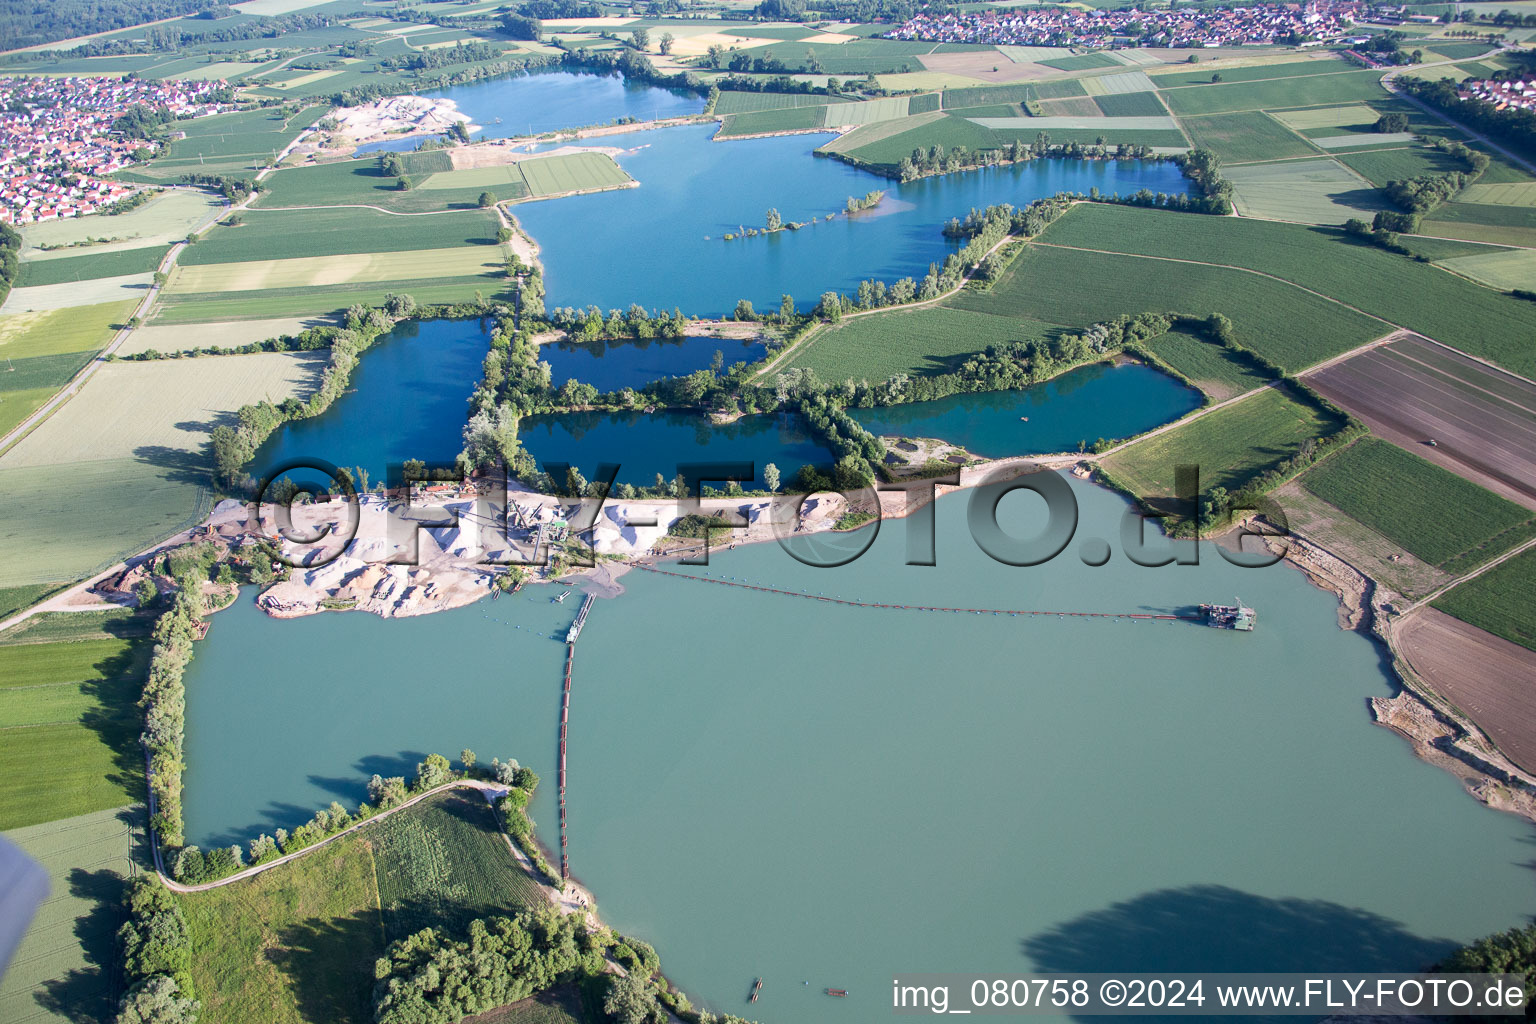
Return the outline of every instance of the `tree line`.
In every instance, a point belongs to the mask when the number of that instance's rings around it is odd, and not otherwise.
[[[1536,155],[1536,112],[1512,107],[1501,110],[1494,104],[1474,98],[1461,99],[1455,83],[1449,79],[1430,81],[1411,76],[1402,76],[1397,82],[1410,94],[1436,108],[1528,156]]]

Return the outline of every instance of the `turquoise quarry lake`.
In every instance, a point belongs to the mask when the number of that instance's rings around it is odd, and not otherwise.
[[[938,502],[936,568],[905,566],[905,521],[886,522],[866,556],[835,571],[807,567],[772,544],[739,548],[691,571],[870,601],[977,607],[1163,612],[1237,594],[1260,611],[1259,630],[1244,635],[1183,623],[940,614],[844,607],[632,571],[623,596],[595,606],[577,651],[569,733],[571,865],[612,926],[655,943],[669,975],[697,1000],[740,1014],[753,978],[765,979],[751,1016],[768,1023],[886,1020],[890,978],[907,971],[1408,969],[1430,963],[1453,943],[1526,921],[1535,907],[1528,824],[1478,806],[1449,775],[1414,759],[1404,741],[1369,722],[1365,698],[1392,692],[1378,648],[1335,624],[1336,601],[1288,568],[1236,569],[1206,547],[1199,567],[1137,568],[1118,551],[1101,569],[1082,564],[1075,544],[1050,564],[1021,570],[991,561],[966,535],[967,493]],[[554,786],[563,646],[555,638],[576,611],[535,586],[513,599],[389,623],[360,613],[269,621],[246,600],[217,616],[187,673],[188,837],[207,846],[294,824],[334,797],[355,804],[370,773],[407,773],[427,750],[518,757],[546,779],[533,811],[547,842],[557,837]],[[1082,512],[1078,538],[1116,537],[1125,505],[1106,491],[1069,480]],[[1019,492],[998,505],[1003,527],[1021,537],[1040,529],[1035,498]],[[823,996],[826,986],[850,989],[846,1001]]]

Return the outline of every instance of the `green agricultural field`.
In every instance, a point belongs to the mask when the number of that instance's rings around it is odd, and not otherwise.
[[[180,897],[193,944],[192,974],[203,1007],[200,1024],[367,1024],[373,1020],[371,997],[374,962],[386,946],[368,830],[345,837],[246,881]]]
[[[23,261],[16,286],[22,287],[57,284],[133,274],[152,273],[158,269],[168,250],[158,247],[144,247],[95,253],[85,250],[82,255],[37,261],[31,260]]]
[[[277,312],[293,316],[330,316],[356,304],[383,306],[389,293],[409,294],[420,304],[451,304],[476,300],[477,295],[487,301],[509,301],[513,294],[512,283],[501,273],[469,276],[399,279],[383,283],[367,282],[308,288],[267,289],[233,293],[187,293],[174,296],[174,302],[159,308],[154,321],[156,325],[171,325],[269,319]]]
[[[1171,213],[1137,208],[1082,204],[1054,224],[1044,236],[1048,242],[1239,266],[1274,275],[1526,375],[1536,374],[1536,352],[1529,346],[1531,305],[1458,278],[1440,269],[1373,247],[1354,243],[1337,230],[1252,220]],[[1140,308],[1183,308],[1178,291],[1168,292],[1164,301]],[[1223,310],[1237,322],[1239,311],[1230,300]],[[1378,321],[1366,329],[1384,335],[1387,327]],[[1289,289],[1296,302],[1311,296],[1296,289]],[[1278,360],[1293,370],[1309,364]]]
[[[115,932],[121,922],[120,909],[124,879],[136,873],[135,850],[143,841],[138,808],[119,807],[10,831],[4,836],[38,861],[50,878],[50,897],[39,909],[0,983],[0,1020],[33,1024],[107,1021],[115,1015],[117,945]]]
[[[1081,80],[1073,79],[1064,79],[1055,81],[1044,81],[1021,87],[1014,87],[1032,90],[1023,98],[1045,100],[1087,95]]]
[[[1336,74],[1300,76],[1264,81],[1225,83],[1167,90],[1162,93],[1165,101],[1174,114],[1191,115],[1247,110],[1278,109],[1329,104],[1339,104],[1386,99],[1389,94],[1380,86],[1381,70],[1363,70]]]
[[[1437,174],[1467,169],[1460,161],[1435,149],[1423,146],[1408,147],[1341,154],[1337,158],[1378,186],[1385,186],[1389,181],[1407,179],[1423,174]]]
[[[165,154],[133,173],[151,180],[171,180],[185,173],[238,173],[255,170],[284,148],[303,130],[325,114],[329,105],[308,107],[291,116],[284,116],[277,108],[264,108],[178,122],[176,128],[187,136],[172,142]]]
[[[822,124],[831,127],[868,124],[905,118],[909,113],[909,97],[898,96],[853,103],[835,104],[822,107]]]
[[[1353,66],[1331,57],[1324,59],[1306,58],[1290,61],[1238,67],[1226,67],[1213,71],[1199,66],[1191,67],[1180,65],[1166,70],[1154,69],[1150,72],[1159,89],[1166,90],[1187,86],[1194,87],[1209,85],[1212,73],[1219,73],[1223,82],[1237,83],[1268,80],[1281,80],[1320,75],[1332,75],[1349,71]]]
[[[1105,116],[1118,117],[1165,116],[1167,112],[1155,92],[1129,92],[1131,93],[1108,94],[1093,97],[1093,101]]]
[[[0,645],[0,728],[7,738],[0,753],[0,828],[11,829],[127,804],[142,799],[142,755],[137,743],[141,719],[136,706],[148,657],[147,645],[123,640],[105,641]],[[36,766],[50,764],[46,773]]]
[[[1094,102],[1094,97],[1085,96],[1064,99],[1048,100],[1039,102],[1039,112],[1042,117],[1060,117],[1105,119],[1104,111]],[[1019,111],[1011,111],[1010,117],[1018,117]],[[976,117],[985,116],[968,112],[967,116]]]
[[[1106,54],[1100,53],[1090,53],[1056,59],[1051,59],[1035,62],[1045,66],[1066,72],[1089,70],[1101,68],[1121,66],[1120,62]]]
[[[1123,314],[1168,310],[1202,316],[1219,311],[1231,319],[1243,344],[1293,372],[1387,333],[1383,325],[1343,307],[1268,278],[1230,269],[1180,264],[1037,245],[1030,246],[989,293],[963,293],[951,302],[962,309],[1082,327]],[[1097,241],[1109,245],[1107,234]],[[1055,227],[1045,237],[1053,241]]]
[[[1435,607],[1469,624],[1536,651],[1536,549],[1524,553],[1449,591],[1434,602]]]
[[[184,267],[295,257],[315,257],[410,250],[436,250],[458,246],[495,245],[499,223],[493,211],[479,209],[407,218],[365,209],[291,211],[247,211],[237,227],[216,227],[196,244],[183,252],[177,262]]]
[[[0,394],[0,435],[4,435],[20,424],[29,416],[44,405],[58,391],[56,386],[43,387],[19,390],[6,390]]]
[[[1371,187],[1332,158],[1317,158],[1231,166],[1222,169],[1223,176],[1234,186],[1234,205],[1241,216],[1310,224],[1341,224],[1352,218],[1371,219],[1378,210],[1395,208],[1380,191]]]
[[[718,134],[723,138],[768,134],[778,132],[811,130],[823,127],[823,110],[821,106],[800,106],[753,111],[725,116]]]
[[[416,188],[430,190],[459,189],[470,189],[474,188],[491,190],[493,195],[513,194],[526,185],[522,172],[516,163],[457,170],[449,170],[433,173],[420,182]]]
[[[798,93],[754,92],[732,90],[721,92],[713,110],[716,115],[737,114],[756,111],[797,107],[822,106],[834,101],[825,95]]]
[[[1105,469],[1142,499],[1174,495],[1174,466],[1192,464],[1199,468],[1201,493],[1219,485],[1234,492],[1296,453],[1304,442],[1331,434],[1342,424],[1315,408],[1294,399],[1274,387],[1151,438],[1147,438],[1104,460]]]
[[[169,303],[188,293],[216,293],[310,287],[419,278],[423,270],[433,270],[445,278],[497,274],[504,270],[504,257],[499,247],[462,246],[432,250],[361,253],[186,266],[175,269],[165,292]]]
[[[914,149],[940,145],[948,149],[963,145],[973,150],[998,147],[997,134],[963,117],[948,115],[929,120],[933,115],[919,115],[925,120],[909,130],[873,141],[850,150],[843,150],[846,154],[862,162],[880,165],[897,165],[904,157],[910,157]],[[889,123],[896,126],[906,122],[899,121]]]
[[[0,315],[0,356],[10,359],[20,359],[77,352],[94,352],[108,344],[120,325],[126,322],[138,304],[137,300],[89,306],[79,306],[49,311]]]
[[[1459,225],[1475,225],[1522,232],[1536,231],[1536,208],[1517,206],[1503,206],[1483,205],[1467,202],[1450,202],[1434,211],[1427,222],[1453,222]],[[1511,240],[1511,244],[1521,244]]]
[[[988,345],[1047,336],[1061,329],[1054,325],[942,306],[897,310],[852,318],[818,331],[787,365],[811,369],[824,381],[861,380],[881,381],[895,374],[926,375],[951,371],[969,354],[985,349]]]
[[[1536,518],[1531,511],[1502,498],[1442,468],[1377,438],[1365,438],[1319,464],[1300,478],[1303,488],[1400,545],[1403,549],[1427,563],[1454,574],[1465,572],[1536,535]]]
[[[269,209],[323,206],[364,205],[402,213],[417,213],[476,207],[481,188],[453,189],[399,189],[395,178],[382,175],[375,161],[366,159],[279,170],[263,180],[263,189],[254,204],[257,209]],[[523,193],[510,187],[500,199],[519,199]]]
[[[516,861],[489,805],[479,792],[451,791],[385,819],[369,832],[375,855],[379,892],[386,932],[391,941],[405,937],[427,926],[444,927],[457,931],[477,917],[541,906],[547,901],[541,888]]]
[[[565,193],[619,187],[630,183],[634,180],[609,156],[603,153],[583,152],[522,161],[520,165],[529,193],[536,199]]]
[[[1445,41],[1430,41],[1425,44],[1426,49],[1448,60],[1459,60],[1472,57],[1476,57],[1496,48],[1494,44],[1483,42]]]
[[[1211,342],[1196,334],[1178,328],[1146,343],[1155,355],[1202,390],[1214,401],[1225,400],[1268,383],[1273,378],[1250,359],[1219,344]]]
[[[1536,292],[1536,250],[1517,249],[1513,250],[1498,250],[1440,260],[1439,265],[1499,290],[1508,291],[1517,289]]]
[[[102,611],[80,612],[42,612],[6,629],[0,636],[0,645],[36,644],[149,637],[154,621],[152,613],[141,614],[133,609],[112,608]]]
[[[65,584],[56,582],[46,582],[15,587],[0,588],[0,622],[34,605],[63,588]]]
[[[1196,145],[1213,151],[1226,163],[1278,160],[1312,155],[1317,151],[1295,133],[1261,111],[1242,112],[1183,118],[1182,125]]]
[[[84,390],[0,459],[0,471],[22,467],[45,468],[109,458],[128,460],[148,454],[169,461],[172,451],[184,457],[201,453],[213,425],[245,404],[266,398],[278,403],[288,396],[307,397],[328,359],[324,352],[277,352],[161,362],[116,362],[105,365]]]
[[[1468,187],[1460,196],[1463,201],[1476,204],[1504,206],[1536,207],[1536,181],[1493,184],[1478,183]]]
[[[897,120],[877,122],[860,126],[827,142],[818,148],[818,152],[849,154],[867,146],[904,134],[922,126],[945,120],[948,115],[939,111],[934,111]],[[1004,107],[1004,113],[1013,114],[1018,110]],[[911,150],[901,155],[911,156]]]
[[[1333,132],[1341,128],[1353,126],[1373,126],[1380,116],[1376,110],[1362,104],[1285,111],[1274,114],[1275,119],[1297,131],[1304,132],[1325,130]]]

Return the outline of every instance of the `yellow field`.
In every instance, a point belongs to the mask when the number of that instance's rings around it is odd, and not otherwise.
[[[1500,184],[1479,184],[1468,187],[1462,195],[1457,197],[1459,201],[1478,204],[1514,206],[1536,206],[1536,182],[1519,182]]]
[[[0,316],[0,356],[13,359],[99,349],[108,343],[115,332],[114,325],[127,321],[138,304],[136,299],[130,301],[39,312],[22,313]]]
[[[244,404],[268,399],[277,403],[290,396],[304,397],[317,381],[328,355],[321,353],[267,353],[238,356],[213,356],[171,361],[106,363],[81,391],[0,459],[0,469],[53,466],[76,462],[136,459],[159,463],[169,453],[202,454],[209,432]]]
[[[502,269],[500,249],[487,246],[464,246],[442,249],[269,260],[242,263],[179,267],[174,271],[167,292],[171,294],[233,292],[261,289],[325,286],[347,283],[481,275]]]

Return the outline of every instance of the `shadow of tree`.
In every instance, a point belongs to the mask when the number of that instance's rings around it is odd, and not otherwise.
[[[141,445],[133,449],[133,456],[141,462],[164,471],[167,479],[176,482],[207,486],[211,481],[208,458],[203,451],[193,452],[162,445]]]
[[[94,700],[94,705],[83,712],[80,721],[84,727],[96,733],[102,744],[111,750],[113,770],[106,779],[136,800],[144,800],[144,760],[138,740],[141,730],[141,714],[136,704],[141,694],[152,646],[144,641],[131,646],[126,650],[97,662],[93,667],[100,677],[80,685],[82,692]]]
[[[1399,923],[1365,910],[1320,900],[1264,897],[1217,885],[1200,885],[1150,892],[1063,923],[1022,941],[1022,952],[1044,971],[1189,971],[1245,972],[1414,970],[1431,965],[1458,945],[1453,941],[1414,936]]]
[[[85,967],[71,969],[62,976],[45,982],[35,998],[40,1007],[64,1019],[95,1024],[110,1017],[116,1003],[116,931],[123,921],[122,907],[125,879],[110,869],[91,871],[75,867],[68,875],[68,893],[76,899],[90,901],[90,909],[74,921],[73,932],[85,961]]]
[[[288,979],[301,1019],[339,1024],[372,1021],[371,992],[375,960],[384,952],[384,943],[377,911],[360,911],[340,917],[308,919],[279,932],[279,944],[262,954]]]

